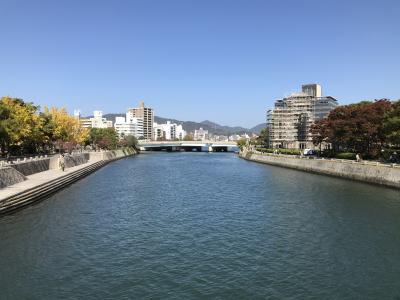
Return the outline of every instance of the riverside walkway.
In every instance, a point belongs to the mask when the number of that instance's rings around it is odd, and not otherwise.
[[[126,149],[124,150],[117,150],[101,152],[91,153],[89,160],[74,166],[67,168],[63,171],[58,168],[42,171],[29,175],[25,175],[24,181],[10,185],[0,190],[0,214],[8,213],[28,205],[55,193],[60,190],[86,176],[94,172],[105,165],[115,160],[137,154],[133,149]]]
[[[86,163],[80,165],[65,169],[65,171],[58,169],[54,169],[42,172],[36,173],[32,175],[26,176],[26,180],[22,182],[6,187],[0,190],[0,200],[13,196],[31,189],[49,182],[59,179],[77,171],[85,168],[100,160],[95,161],[90,161]]]

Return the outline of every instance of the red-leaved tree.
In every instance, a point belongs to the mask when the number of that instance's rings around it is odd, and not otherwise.
[[[386,113],[391,110],[392,104],[388,99],[383,99],[372,102],[362,102],[338,107],[331,111],[327,118],[318,121],[310,128],[313,135],[313,142],[317,145],[323,142],[328,142],[332,144],[333,148],[337,151],[350,151],[359,152],[371,156],[376,156],[381,148],[386,144],[386,137],[383,128],[383,124]]]

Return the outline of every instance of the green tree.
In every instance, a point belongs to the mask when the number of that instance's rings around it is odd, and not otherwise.
[[[242,138],[237,141],[237,145],[240,149],[244,149],[242,148],[247,144],[247,140],[243,138]]]
[[[257,143],[261,146],[267,148],[269,147],[269,132],[268,128],[263,128],[260,132],[260,133],[257,139]]]
[[[114,129],[115,128],[91,128],[90,131],[89,135],[88,142],[89,143],[96,148],[98,147],[104,149],[112,150],[117,148],[118,142],[118,136]]]
[[[193,141],[194,139],[192,134],[187,134],[183,139],[183,141]]]
[[[127,135],[129,136],[125,136],[119,141],[119,145],[123,146],[124,147],[131,147],[135,149],[137,149],[138,141],[136,137],[132,135]]]
[[[400,100],[398,100],[394,102],[393,101],[392,108],[386,115],[383,122],[383,131],[387,141],[390,145],[396,147],[400,147]]]

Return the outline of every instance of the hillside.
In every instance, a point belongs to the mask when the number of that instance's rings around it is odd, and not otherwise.
[[[254,127],[249,129],[252,133],[253,132],[259,134],[262,129],[266,128],[267,124],[266,123],[262,123],[260,124],[259,124],[255,126]]]

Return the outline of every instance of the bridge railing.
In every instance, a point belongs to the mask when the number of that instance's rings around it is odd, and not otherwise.
[[[197,145],[202,145],[231,146],[236,146],[237,144],[236,142],[230,141],[208,141],[210,140],[204,141],[147,141],[139,140],[138,143],[140,145],[180,145],[184,144]]]

